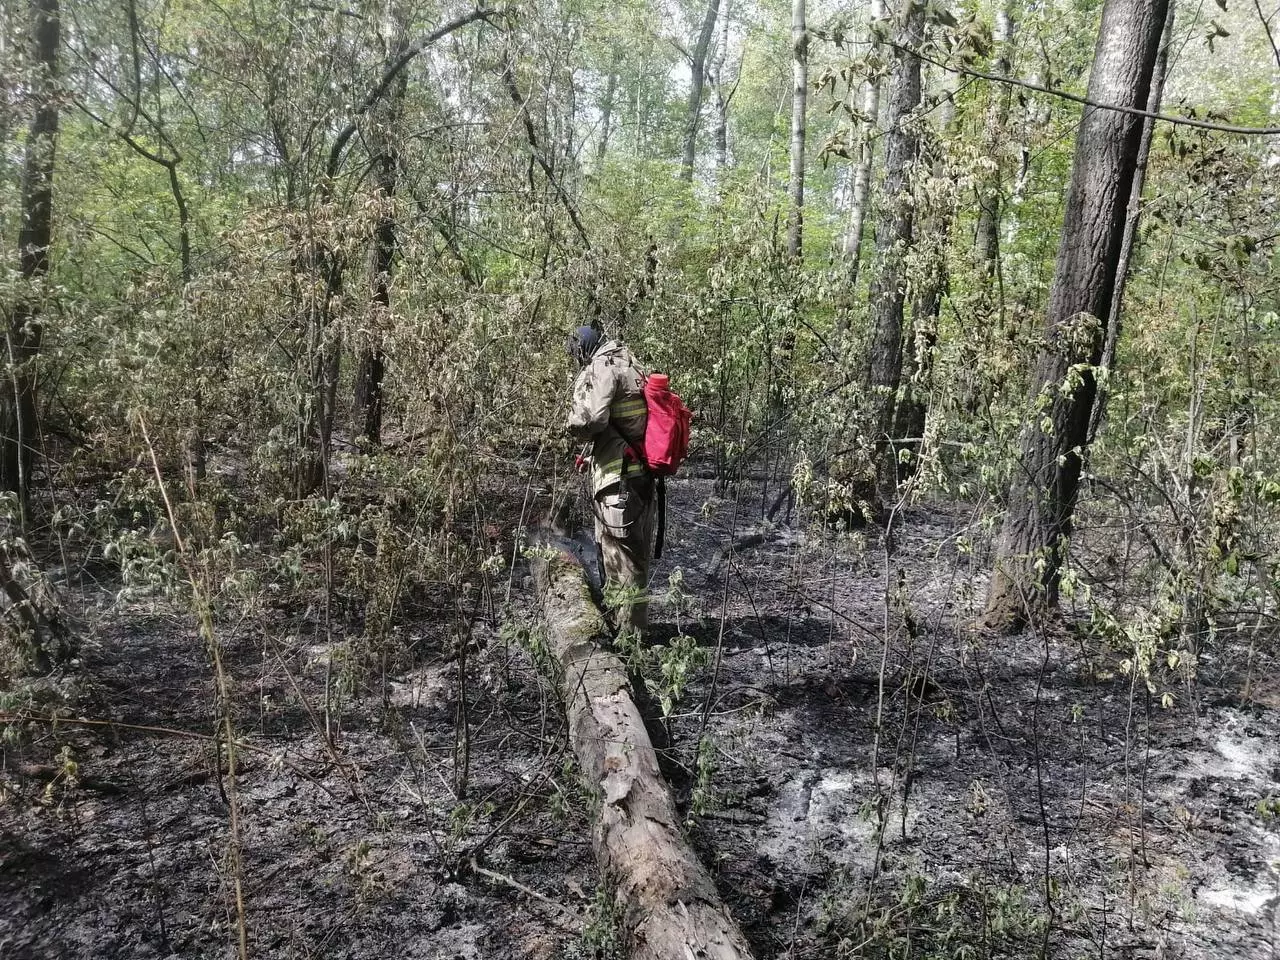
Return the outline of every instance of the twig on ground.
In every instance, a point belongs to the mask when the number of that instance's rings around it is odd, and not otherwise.
[[[545,904],[561,915],[580,924],[581,920],[580,914],[547,896],[505,874],[480,866],[474,856],[470,858],[470,866],[473,872],[488,879],[505,884],[518,891]]]

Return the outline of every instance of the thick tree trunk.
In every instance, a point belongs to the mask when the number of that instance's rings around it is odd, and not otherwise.
[[[718,183],[723,177],[724,172],[728,166],[729,151],[728,146],[728,117],[729,101],[725,94],[722,86],[718,82],[715,87],[716,105],[716,120],[714,130],[715,160]]]
[[[58,0],[32,0],[29,7],[31,72],[27,84],[32,111],[27,140],[21,191],[21,219],[18,238],[20,288],[5,326],[7,370],[0,399],[0,487],[15,494],[25,506],[31,489],[34,454],[39,438],[34,365],[42,343],[41,282],[49,273],[49,250],[52,234],[52,190],[58,129],[57,76],[60,39],[60,12]],[[59,597],[27,547],[20,524],[6,519],[0,523],[0,649],[0,661],[18,673],[43,674],[74,657],[78,644],[61,619]]]
[[[872,76],[867,79],[863,97],[862,109],[865,119],[858,124],[858,152],[852,178],[849,221],[844,243],[844,254],[849,290],[854,291],[858,281],[863,234],[870,194],[870,177],[874,154],[875,136],[879,118],[880,100],[880,82],[878,77]],[[886,18],[885,0],[871,0],[871,26],[868,31],[873,52],[878,49],[874,24]],[[847,311],[841,311],[836,320],[841,333],[847,328]]]
[[[806,20],[806,0],[792,0],[793,93],[790,150],[790,174],[789,187],[790,205],[788,225],[788,253],[794,260],[802,256],[805,160],[808,78],[808,36]]]
[[[382,338],[390,311],[390,284],[396,246],[396,222],[387,212],[380,216],[371,245],[369,268],[371,292],[369,307],[369,342],[361,346],[355,375],[354,398],[357,411],[359,436],[372,446],[380,446],[383,417],[383,396],[386,366]],[[394,174],[390,174],[389,182],[381,178],[379,193],[384,202],[394,196]]]
[[[1143,128],[1135,171],[1128,204],[1114,291],[1108,313],[1101,364],[1102,376],[1092,414],[1088,436],[1090,443],[1094,439],[1105,415],[1107,396],[1107,376],[1114,367],[1116,351],[1121,333],[1121,314],[1124,295],[1141,215],[1141,205],[1151,144],[1154,131],[1154,119],[1148,117],[1143,119]],[[1175,0],[1168,0],[1168,8],[1159,52],[1153,73],[1147,104],[1148,113],[1158,113],[1161,106],[1175,18]]]
[[[940,311],[946,288],[946,273],[944,264],[931,264],[926,268],[928,273],[913,304],[912,323],[912,353],[909,359],[909,371],[903,382],[901,399],[895,411],[893,434],[894,443],[893,458],[897,469],[903,478],[915,472],[928,415],[928,398],[931,393],[934,351],[937,342]],[[945,237],[948,227],[946,220],[940,220],[937,224],[941,236]],[[912,455],[904,462],[897,454],[905,447]]]
[[[1032,381],[1034,408],[1022,433],[1020,461],[1015,473],[988,595],[987,623],[995,628],[1016,629],[1057,604],[1060,571],[1071,527],[1096,386],[1094,370],[1101,360],[1104,324],[1114,294],[1127,205],[1131,194],[1143,127],[1140,116],[1086,106],[1078,131],[1072,174],[1040,358]],[[1087,93],[1093,101],[1145,109],[1169,0],[1106,0]]]
[[[921,99],[921,71],[919,58],[908,51],[918,49],[923,34],[922,15],[919,8],[911,4],[906,10],[893,56],[893,69],[887,117],[885,170],[878,197],[876,232],[876,261],[869,294],[871,332],[862,381],[868,405],[863,427],[877,448],[877,474],[881,495],[891,497],[896,487],[896,465],[889,443],[903,363],[903,323],[906,288],[905,261],[914,241],[914,203],[911,193],[910,174],[919,150],[919,139],[912,116]]]
[[[691,60],[691,84],[684,140],[681,177],[685,182],[692,182],[696,157],[696,147],[706,75],[706,59],[719,10],[720,0],[709,0],[695,48]]]
[[[605,623],[590,594],[578,555],[582,548],[564,536],[550,536],[543,541],[556,549],[551,559],[536,559],[533,565],[568,721],[570,742],[584,776],[599,800],[592,842],[601,872],[614,889],[633,957],[639,960],[686,960],[692,956],[712,960],[749,960],[751,954],[746,940],[720,900],[713,879],[683,839],[680,819],[659,769],[657,757],[631,692],[624,663],[602,645],[608,642]]]
[[[32,69],[28,92],[33,108],[27,140],[21,199],[21,220],[18,239],[20,289],[6,328],[8,374],[0,401],[0,488],[17,494],[25,505],[31,486],[31,474],[40,431],[37,417],[35,360],[40,350],[43,330],[41,318],[39,282],[48,274],[52,223],[52,190],[58,126],[57,77],[60,19],[58,0],[32,0],[30,7],[30,37]]]

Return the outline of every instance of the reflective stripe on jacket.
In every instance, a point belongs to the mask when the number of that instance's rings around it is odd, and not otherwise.
[[[646,468],[627,453],[628,444],[638,454],[642,453],[648,414],[643,392],[644,377],[634,357],[626,346],[616,340],[609,339],[601,346],[575,380],[571,407],[567,423],[570,433],[577,439],[591,442],[593,494],[598,494],[619,483],[623,477],[644,475]]]

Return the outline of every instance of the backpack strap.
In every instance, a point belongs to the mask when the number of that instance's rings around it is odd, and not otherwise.
[[[661,559],[665,539],[666,519],[666,501],[665,476],[656,476],[657,524],[655,539],[655,545],[654,560]]]

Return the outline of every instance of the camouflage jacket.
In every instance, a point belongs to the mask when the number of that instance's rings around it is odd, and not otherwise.
[[[595,495],[605,492],[626,477],[644,475],[646,468],[628,453],[628,444],[641,453],[647,420],[647,409],[643,392],[644,376],[630,350],[618,340],[609,339],[602,344],[575,380],[567,426],[574,438],[591,442],[592,490]]]

